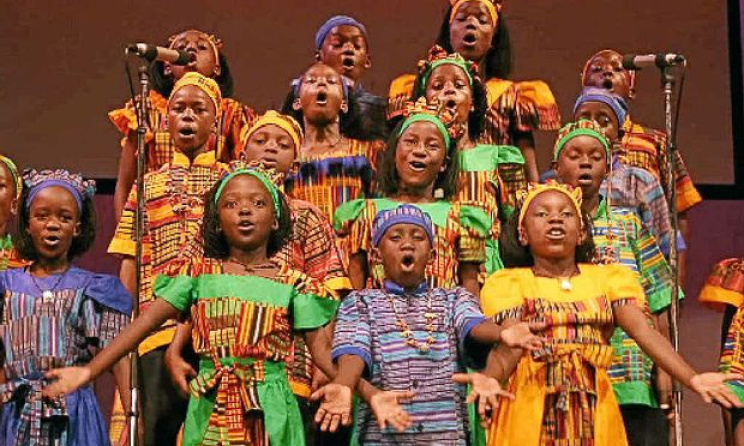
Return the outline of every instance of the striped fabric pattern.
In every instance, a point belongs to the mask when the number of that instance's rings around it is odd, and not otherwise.
[[[162,167],[156,172],[148,172],[145,177],[145,229],[143,235],[143,250],[142,281],[140,289],[140,311],[144,311],[154,300],[153,283],[158,274],[174,274],[183,263],[193,257],[202,255],[201,247],[193,243],[200,231],[204,209],[204,195],[220,177],[222,165],[215,162],[215,152],[208,152],[197,156],[192,164],[182,153],[178,152],[174,154],[172,162]],[[108,252],[113,254],[134,257],[136,253],[136,230],[137,187],[135,183],[129,196]],[[144,354],[153,349],[169,343],[172,335],[159,337],[157,342],[151,343],[145,341],[145,345],[140,347],[140,354]],[[169,328],[171,334],[175,325],[175,319],[165,323],[161,329]],[[157,333],[149,338],[156,339]]]
[[[401,333],[393,308],[385,292],[379,289],[368,289],[352,293],[343,301],[337,317],[332,357],[336,359],[343,355],[356,355],[365,360],[369,379],[373,385],[384,390],[412,390],[418,392],[410,402],[401,404],[413,419],[413,427],[402,433],[396,433],[389,429],[382,433],[366,403],[361,403],[357,420],[360,443],[380,445],[414,444],[419,435],[437,436],[438,444],[467,445],[468,420],[464,386],[452,383],[451,374],[464,370],[463,342],[472,327],[484,319],[477,298],[461,288],[449,290],[437,288],[432,290],[432,312],[436,314],[434,336],[435,342],[426,354],[407,344],[406,339]],[[411,294],[391,293],[398,312],[405,319],[418,342],[424,342],[428,335],[426,327],[427,299],[426,290]]]
[[[348,151],[333,151],[318,157],[309,157],[300,155],[298,172],[286,179],[286,190],[289,196],[312,203],[319,208],[330,222],[338,206],[348,201],[372,196],[374,185],[374,173],[376,169],[377,154],[384,149],[384,143],[380,141],[364,141],[348,139],[349,146]]]

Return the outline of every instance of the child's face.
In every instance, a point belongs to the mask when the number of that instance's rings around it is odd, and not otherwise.
[[[272,124],[263,126],[252,134],[246,142],[243,153],[246,161],[250,162],[254,161],[263,163],[265,167],[275,169],[278,173],[285,174],[289,173],[294,161],[296,148],[291,137],[284,129]]]
[[[304,118],[311,123],[322,125],[326,125],[337,121],[341,112],[345,110],[346,106],[341,77],[333,68],[323,64],[315,64],[304,74],[298,98],[293,105],[296,110],[302,110]]]
[[[607,172],[607,163],[606,152],[603,145],[595,138],[585,135],[580,135],[570,140],[561,152],[556,167],[556,172],[561,181],[574,187],[580,187],[586,199],[597,195]]]
[[[17,206],[16,189],[16,185],[8,168],[4,163],[0,163],[0,222],[7,223],[16,212]]]
[[[168,109],[168,124],[169,132],[177,148],[188,156],[194,154],[206,145],[215,127],[216,119],[216,112],[214,104],[208,95],[198,87],[191,85],[187,85],[176,91],[170,101]]]
[[[435,183],[438,175],[446,170],[445,162],[447,150],[443,136],[434,124],[426,121],[419,121],[412,124],[406,129],[399,139],[396,149],[395,160],[400,186],[410,189],[423,189]]]
[[[454,19],[450,25],[450,41],[453,50],[461,55],[466,59],[475,62],[479,62],[483,59],[490,48],[493,37],[496,30],[490,14],[486,6],[482,2],[472,1],[461,4],[457,12]]]
[[[318,60],[332,67],[335,71],[357,83],[362,77],[371,66],[371,60],[368,51],[367,41],[365,36],[360,29],[355,26],[347,25],[342,25],[333,28],[326,37],[318,53]]]
[[[29,224],[26,230],[30,235],[39,258],[50,260],[66,258],[74,238],[80,233],[79,212],[75,198],[68,190],[58,186],[53,186],[41,190],[34,199],[29,209]]]
[[[417,225],[406,223],[400,223],[389,228],[381,238],[378,247],[373,250],[374,261],[382,264],[386,278],[405,288],[411,288],[417,286],[425,280],[426,268],[428,263],[433,256],[432,248],[425,230]]]
[[[270,194],[261,181],[251,175],[237,175],[226,185],[218,202],[218,210],[220,227],[231,250],[236,249],[240,251],[254,251],[266,245],[272,232],[278,228],[273,202]]]
[[[537,196],[529,205],[523,223],[523,239],[519,241],[525,246],[529,245],[534,258],[562,260],[575,256],[576,246],[581,243],[581,234],[580,217],[571,200],[565,194],[555,191],[546,191]]]
[[[628,100],[632,97],[632,91],[630,83],[630,74],[622,65],[622,55],[614,51],[609,50],[600,52],[591,59],[584,84],[585,86],[589,86],[606,89]]]
[[[458,122],[467,122],[473,106],[472,90],[467,76],[463,69],[458,66],[451,64],[443,64],[433,70],[427,82],[426,89],[426,96],[427,100],[431,101],[435,98],[445,107],[449,109],[456,114]]]
[[[619,132],[621,123],[619,123],[618,118],[614,111],[607,104],[600,102],[584,102],[575,112],[574,119],[578,120],[583,118],[595,121],[604,131],[611,143],[617,142],[619,138]]]
[[[190,63],[184,66],[172,65],[166,62],[164,65],[164,71],[166,75],[170,75],[176,80],[180,79],[186,72],[197,72],[206,77],[215,78],[220,75],[221,69],[216,58],[212,45],[202,33],[193,30],[189,30],[182,33],[177,36],[170,46],[174,49],[184,51],[195,55],[196,59]]]

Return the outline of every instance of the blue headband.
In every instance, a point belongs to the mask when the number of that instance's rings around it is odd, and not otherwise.
[[[626,101],[621,97],[610,92],[605,89],[593,87],[585,87],[580,95],[577,99],[574,108],[574,115],[582,104],[589,102],[598,102],[603,103],[611,108],[615,114],[621,127],[624,123],[628,113],[628,106]]]
[[[431,244],[433,247],[434,240],[433,227],[431,219],[428,214],[417,207],[409,204],[403,204],[395,208],[380,212],[375,216],[372,226],[372,240],[373,246],[377,247],[385,232],[393,226],[397,224],[412,224],[420,227],[424,229]]]
[[[363,24],[351,17],[342,15],[336,15],[327,20],[317,31],[315,37],[316,50],[320,50],[326,37],[334,27],[347,25],[358,28],[366,37],[367,33],[365,26]]]

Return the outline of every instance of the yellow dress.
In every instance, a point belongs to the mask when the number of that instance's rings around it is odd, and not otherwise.
[[[569,279],[571,287],[566,287],[561,279],[536,277],[529,268],[500,270],[488,279],[481,293],[484,314],[492,316],[498,324],[506,319],[541,320],[548,325],[544,333],[548,343],[540,350],[523,356],[509,379],[508,388],[515,396],[514,400],[502,400],[489,433],[488,446],[628,446],[623,422],[607,371],[612,362],[613,352],[609,342],[614,328],[613,307],[625,305],[645,305],[645,298],[636,273],[620,265],[599,266],[580,264],[580,274]]]

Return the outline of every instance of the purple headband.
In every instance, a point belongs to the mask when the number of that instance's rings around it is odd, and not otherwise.
[[[366,38],[367,32],[365,27],[362,23],[351,17],[343,15],[336,15],[327,20],[317,31],[315,37],[315,41],[316,49],[319,50],[322,46],[325,39],[332,29],[338,26],[342,26],[346,25],[358,28]]]
[[[429,215],[417,207],[409,204],[403,204],[395,208],[380,212],[375,216],[372,227],[372,240],[373,246],[377,247],[385,232],[394,225],[399,224],[411,224],[416,225],[424,229],[431,244],[433,245],[434,241],[433,225]]]

